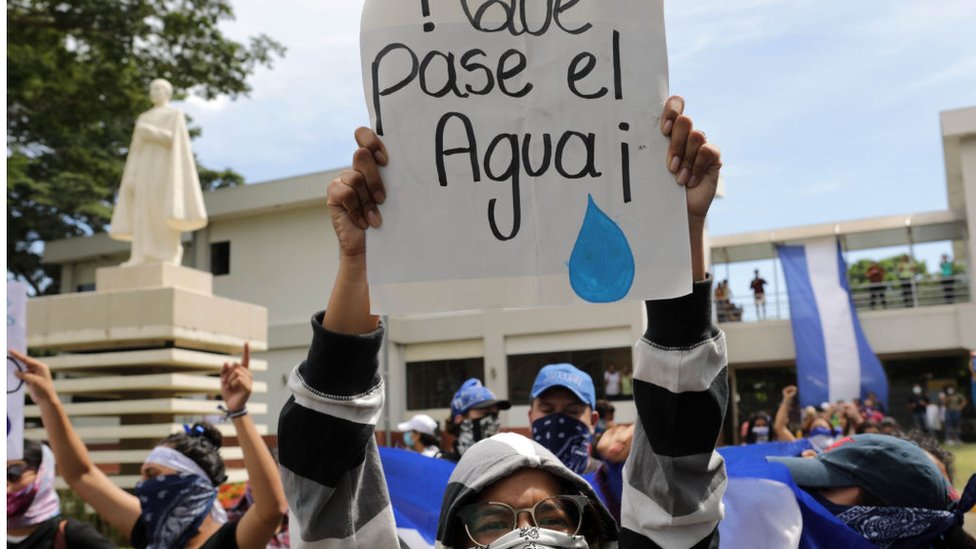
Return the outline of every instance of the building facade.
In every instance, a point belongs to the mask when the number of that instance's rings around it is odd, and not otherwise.
[[[450,397],[464,379],[477,376],[500,397],[511,399],[514,408],[502,414],[503,425],[528,427],[528,392],[538,368],[551,362],[572,362],[591,373],[600,387],[605,368],[627,369],[632,363],[632,345],[643,332],[643,306],[637,302],[553,309],[478,311],[388,318],[388,341],[381,361],[388,387],[386,415],[379,429],[386,429],[414,413],[424,412],[440,419],[447,417]],[[325,203],[327,186],[338,170],[215,191],[205,196],[211,225],[192,235],[186,235],[184,264],[214,273],[214,293],[267,307],[269,331],[266,372],[259,374],[268,383],[269,430],[276,432],[277,414],[287,398],[287,373],[304,358],[311,333],[309,324],[312,314],[326,305],[337,267],[338,251]],[[935,242],[951,242],[956,260],[973,274],[976,262],[976,108],[941,113],[949,202],[947,210],[712,238],[712,263],[748,262],[774,258],[776,245],[835,234],[848,251]],[[861,312],[861,320],[869,340],[895,380],[918,378],[934,364],[958,378],[976,344],[976,308],[969,295],[967,277],[958,278],[959,298],[950,303],[919,303],[920,287],[911,307]],[[793,381],[794,348],[788,319],[759,322],[728,322],[720,325],[727,333],[735,399],[730,421],[734,426],[747,411],[776,409],[778,388]],[[117,265],[127,258],[128,245],[99,236],[48,243],[44,261],[62,266],[61,292],[92,290],[97,266]],[[617,421],[633,421],[634,407],[623,402],[617,405]],[[899,390],[893,390],[891,408],[901,408]]]

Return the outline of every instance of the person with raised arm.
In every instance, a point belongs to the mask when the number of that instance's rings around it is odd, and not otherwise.
[[[684,297],[646,302],[649,327],[638,344],[633,379],[637,414],[632,447],[625,469],[619,527],[589,485],[540,444],[514,433],[503,433],[478,442],[465,452],[451,476],[441,508],[436,547],[547,548],[584,548],[716,547],[727,478],[723,458],[714,451],[729,400],[725,336],[711,323],[711,281],[705,272],[704,222],[716,191],[721,164],[720,152],[684,113],[684,99],[671,97],[664,105],[658,128],[670,141],[666,164],[678,184],[686,188],[688,224],[691,246],[693,292]],[[401,546],[373,432],[383,404],[384,382],[378,372],[378,354],[384,328],[371,312],[366,267],[366,232],[383,224],[380,208],[387,198],[379,168],[390,160],[385,146],[372,130],[359,128],[352,167],[329,185],[327,204],[340,248],[340,263],[327,310],[312,316],[313,337],[307,359],[293,370],[288,385],[293,394],[282,410],[279,422],[279,458],[291,509],[292,547],[312,548],[343,547],[395,548]]]
[[[253,376],[249,368],[249,348],[245,344],[242,362],[224,363],[221,373],[221,390],[228,416],[234,424],[256,503],[238,522],[228,522],[217,498],[217,486],[226,480],[224,463],[219,454],[222,438],[219,431],[210,424],[200,423],[185,427],[185,432],[172,435],[161,441],[150,453],[141,467],[141,481],[132,494],[115,485],[93,462],[84,443],[74,430],[54,387],[49,367],[42,362],[12,350],[7,351],[26,366],[26,371],[17,374],[28,386],[33,401],[38,405],[59,472],[73,491],[95,510],[97,514],[128,538],[134,547],[204,549],[263,549],[274,534],[287,510],[285,497],[275,462],[247,411],[246,405],[252,390]]]

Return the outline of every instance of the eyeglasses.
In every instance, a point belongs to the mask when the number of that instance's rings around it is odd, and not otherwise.
[[[494,502],[469,504],[459,510],[459,516],[471,541],[480,546],[487,546],[501,537],[518,528],[518,516],[522,513],[529,513],[534,526],[575,536],[580,531],[585,507],[589,504],[588,497],[579,495],[560,495],[541,500],[530,508],[516,509],[504,503]]]
[[[15,463],[7,466],[7,478],[8,482],[17,482],[21,477],[29,468],[26,463]]]

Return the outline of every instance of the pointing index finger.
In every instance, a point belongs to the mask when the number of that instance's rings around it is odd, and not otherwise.
[[[245,342],[244,347],[241,365],[245,369],[249,369],[250,352],[249,347],[249,342]]]

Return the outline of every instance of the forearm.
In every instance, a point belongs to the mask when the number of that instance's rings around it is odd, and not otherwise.
[[[700,220],[693,218],[689,220],[689,232],[691,248],[692,282],[700,282],[706,280],[707,276],[707,269],[706,267],[704,237],[705,223],[704,219]]]
[[[86,446],[75,431],[58,397],[55,395],[49,399],[38,404],[43,425],[48,436],[48,441],[56,460],[59,474],[70,484],[77,481],[86,474],[95,469]]]
[[[355,256],[341,256],[338,271],[327,309],[322,321],[322,326],[332,332],[339,334],[355,335],[366,334],[377,329],[379,318],[370,313],[369,289],[367,280],[365,255]]]
[[[791,400],[784,399],[777,410],[774,421],[773,430],[778,439],[786,441],[793,441],[795,438],[788,428],[789,409],[791,405]]]
[[[275,460],[258,432],[251,416],[249,414],[240,417],[234,418],[233,422],[243,454],[244,461],[248,474],[249,483],[254,496],[254,507],[260,515],[276,526],[287,509],[287,505],[283,487]]]
[[[648,330],[638,344],[634,381],[635,404],[638,416],[623,490],[621,547],[676,547],[707,546],[722,516],[721,503],[727,481],[724,462],[714,448],[724,420],[729,390],[724,336],[711,322],[710,283],[695,283],[693,294],[676,299],[647,302]]]
[[[145,139],[162,144],[168,144],[172,142],[174,134],[170,131],[155,127],[145,123],[137,123],[137,131],[142,134],[140,135]]]

